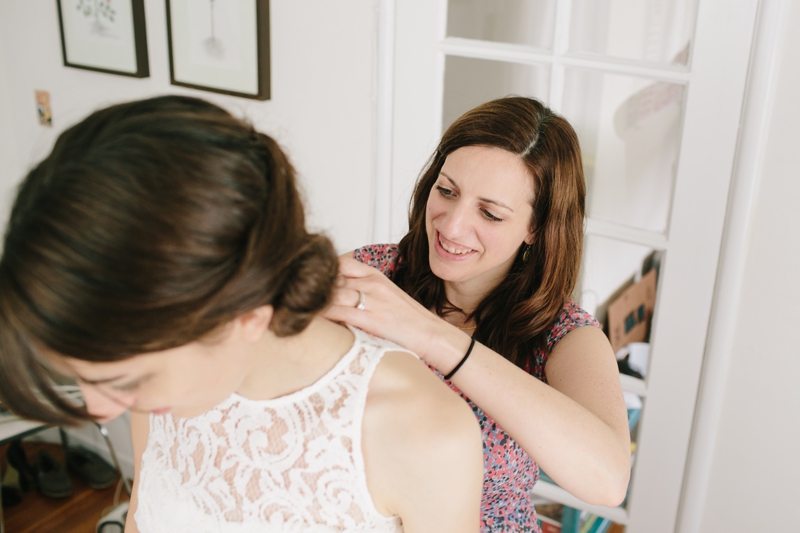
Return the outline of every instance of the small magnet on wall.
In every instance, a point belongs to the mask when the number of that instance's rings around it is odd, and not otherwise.
[[[36,100],[36,104],[38,119],[40,124],[46,126],[52,126],[52,113],[50,103],[50,95],[48,91],[36,90],[35,92]]]

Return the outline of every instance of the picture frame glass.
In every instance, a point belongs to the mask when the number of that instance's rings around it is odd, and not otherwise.
[[[134,33],[134,20],[131,0],[60,0],[63,20],[64,53],[67,64],[132,74],[137,74],[136,43]]]
[[[259,90],[257,7],[256,0],[170,0],[170,16],[173,76],[175,82],[256,96]]]

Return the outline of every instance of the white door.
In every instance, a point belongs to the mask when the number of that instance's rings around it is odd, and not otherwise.
[[[711,305],[749,57],[758,6],[757,0],[492,0],[384,0],[384,36],[392,34],[393,56],[384,49],[382,58],[393,58],[393,69],[383,79],[387,99],[384,144],[378,191],[385,190],[378,224],[395,241],[405,232],[408,201],[415,180],[446,126],[461,113],[486,100],[510,94],[534,95],[571,121],[581,140],[588,186],[586,246],[579,298],[587,310],[602,312],[602,303],[638,269],[643,258],[655,251],[663,253],[652,332],[650,361],[645,380],[623,379],[623,386],[644,399],[631,486],[625,508],[591,508],[627,526],[627,533],[663,533],[675,531]],[[589,508],[559,488],[541,482],[535,492],[576,507]]]

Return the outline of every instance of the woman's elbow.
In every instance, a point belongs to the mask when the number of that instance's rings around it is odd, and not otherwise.
[[[625,469],[620,469],[614,472],[608,472],[603,481],[597,484],[586,502],[592,505],[597,505],[609,507],[616,507],[622,504],[626,498],[630,479],[630,466],[626,465]]]

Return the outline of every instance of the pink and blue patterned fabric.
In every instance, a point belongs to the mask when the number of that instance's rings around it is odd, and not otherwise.
[[[484,465],[484,477],[481,516],[481,533],[541,533],[534,508],[528,495],[539,478],[539,467],[519,445],[489,416],[469,399],[452,383],[444,379],[443,375],[432,366],[427,366],[468,402],[479,422],[483,435]],[[563,312],[555,322],[547,338],[548,347],[551,351],[562,337],[576,328],[589,325],[599,327],[597,320],[570,300],[565,305]],[[354,251],[354,258],[381,271],[385,275],[391,278],[398,256],[398,247],[393,244],[379,244],[362,247]],[[536,350],[526,371],[546,383],[545,367],[549,353],[541,350]]]

